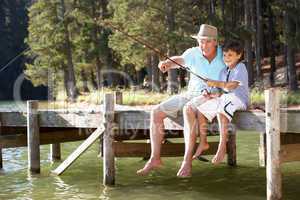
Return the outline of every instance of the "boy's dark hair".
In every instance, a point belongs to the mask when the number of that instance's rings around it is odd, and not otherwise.
[[[226,43],[224,44],[222,49],[223,49],[224,52],[226,52],[230,50],[231,50],[239,54],[243,54],[244,47],[242,43],[240,42],[242,41],[236,40],[231,39],[224,42]]]

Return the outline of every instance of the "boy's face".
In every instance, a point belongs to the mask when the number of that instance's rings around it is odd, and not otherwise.
[[[229,51],[223,52],[223,58],[224,62],[226,65],[227,66],[230,68],[236,67],[235,66],[238,62],[240,59],[242,55],[243,54],[239,54],[236,52],[231,50],[227,50]]]

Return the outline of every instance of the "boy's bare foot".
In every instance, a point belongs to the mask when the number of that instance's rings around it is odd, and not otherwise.
[[[208,148],[209,150],[209,144],[207,143],[203,143],[203,144],[200,142],[199,146],[198,146],[196,151],[192,158],[194,160],[195,158],[196,160],[198,156],[199,157],[202,153],[202,152],[207,150]]]
[[[136,172],[137,174],[138,175],[143,176],[148,175],[151,171],[161,167],[162,165],[162,161],[160,160],[152,160],[150,159],[145,165],[144,167]]]
[[[179,170],[177,173],[177,177],[184,178],[186,178],[191,177],[192,165],[192,163],[190,162],[183,161]]]
[[[212,161],[212,163],[216,165],[222,162],[225,157],[226,153],[226,144],[224,145],[220,145],[216,154],[213,158]]]

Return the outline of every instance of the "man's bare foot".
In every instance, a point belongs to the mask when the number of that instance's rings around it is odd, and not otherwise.
[[[225,157],[226,153],[226,144],[224,145],[220,145],[216,154],[213,158],[212,161],[212,163],[216,165],[222,162]]]
[[[207,150],[208,148],[209,150],[209,144],[207,143],[203,143],[203,145],[200,141],[200,144],[199,144],[195,153],[192,158],[194,160],[195,159],[202,154],[202,152]]]
[[[183,161],[179,170],[177,173],[177,177],[184,178],[191,177],[192,167],[192,163],[190,162]]]
[[[136,172],[137,174],[138,175],[143,176],[148,175],[151,171],[161,167],[162,165],[162,161],[160,160],[152,160],[150,159],[145,165],[144,167]]]

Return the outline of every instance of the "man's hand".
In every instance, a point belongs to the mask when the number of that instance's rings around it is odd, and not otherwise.
[[[209,98],[210,96],[210,94],[207,89],[204,89],[201,94],[206,98]]]
[[[167,61],[161,61],[158,66],[159,69],[164,73],[168,71],[171,66],[171,63]]]

